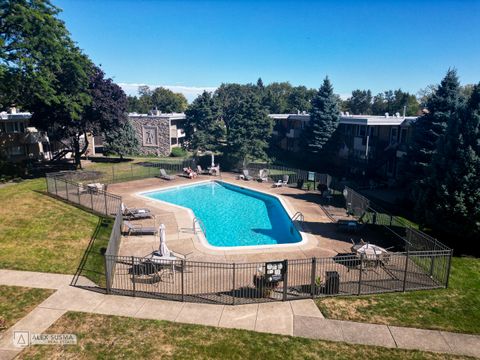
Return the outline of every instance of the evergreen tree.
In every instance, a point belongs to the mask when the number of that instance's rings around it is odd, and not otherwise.
[[[107,153],[113,153],[119,155],[123,160],[123,156],[135,154],[138,150],[139,146],[139,142],[135,130],[129,120],[115,128],[112,128],[106,131],[105,134],[104,148]]]
[[[237,100],[235,107],[235,111],[225,111],[226,117],[224,122],[228,123],[227,144],[225,152],[231,165],[237,166],[245,164],[248,160],[263,159],[267,158],[266,151],[273,126],[272,120],[268,115],[267,110],[263,107],[255,93],[251,91],[245,91]]]
[[[185,130],[189,148],[192,149],[208,150],[212,151],[219,150],[220,145],[223,141],[224,137],[224,128],[223,123],[219,120],[214,101],[211,94],[205,91],[195,99],[185,112],[186,116],[186,125]]]
[[[428,99],[427,104],[427,113],[415,121],[412,126],[412,139],[404,165],[406,181],[412,188],[412,199],[418,199],[422,184],[424,180],[428,175],[428,169],[437,148],[437,142],[440,136],[444,135],[448,120],[458,112],[461,106],[463,101],[459,91],[460,86],[457,75],[455,70],[449,69],[446,75],[437,89]]]
[[[357,89],[357,90],[352,91],[352,96],[346,100],[347,105],[348,109],[351,114],[360,114],[364,115],[371,114],[372,99],[372,95],[370,90],[361,90]]]
[[[457,111],[451,112],[448,121],[446,132],[440,136],[432,162],[428,169],[430,174],[425,181],[419,200],[426,224],[451,239],[458,240],[453,244],[457,249],[462,246],[461,242],[478,239],[480,235],[480,109],[480,86],[475,86],[465,110],[459,106]],[[463,234],[459,238],[458,234]]]
[[[306,129],[305,128],[304,147],[307,153],[317,155],[321,153],[325,154],[327,152],[327,148],[332,150],[335,146],[331,142],[332,136],[337,128],[339,121],[339,113],[336,95],[333,92],[333,88],[327,76],[312,100],[312,107],[310,113],[310,120]]]

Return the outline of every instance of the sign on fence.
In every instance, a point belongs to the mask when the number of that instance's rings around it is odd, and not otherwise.
[[[280,262],[268,262],[265,264],[266,274],[266,278],[268,282],[278,282],[283,281],[283,278],[285,273],[287,269],[286,264],[286,262],[282,261]]]
[[[309,171],[308,174],[308,181],[315,181],[315,172]]]

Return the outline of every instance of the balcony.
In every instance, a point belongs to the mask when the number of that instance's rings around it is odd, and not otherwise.
[[[290,130],[286,132],[286,137],[289,138],[299,138],[302,130],[300,129],[288,129]]]
[[[170,130],[170,137],[173,138],[181,138],[185,137],[185,133],[184,129],[177,129],[176,127],[172,127]]]

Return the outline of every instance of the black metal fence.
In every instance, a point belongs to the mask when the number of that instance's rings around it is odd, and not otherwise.
[[[68,173],[46,173],[47,192],[51,194],[88,209],[96,213],[106,216],[111,216],[116,215],[118,210],[121,206],[122,201],[121,197],[107,192],[107,191],[72,181],[65,178]]]
[[[105,270],[106,288],[107,292],[110,292],[112,282],[113,283],[116,271],[116,262],[107,261],[111,257],[117,257],[119,252],[120,245],[122,233],[123,215],[121,205],[117,210],[117,211],[106,251],[105,252],[104,262]]]
[[[421,252],[391,253],[382,258],[358,257],[352,254],[327,258],[319,258],[278,261],[283,270],[278,278],[271,280],[267,270],[273,262],[233,263],[216,263],[179,260],[175,261],[154,261],[144,258],[124,256],[123,257],[106,255],[107,268],[116,270],[109,288],[110,293],[183,301],[228,304],[243,304],[255,302],[281,301],[328,296],[368,294],[438,288],[446,286],[448,279],[450,252]],[[431,264],[431,273],[425,272],[422,264]]]
[[[96,182],[104,184],[110,184],[129,181],[155,177],[160,175],[160,169],[164,169],[168,174],[179,174],[183,172],[183,168],[189,167],[194,168],[196,167],[194,159],[184,159],[186,160],[172,161],[150,162],[149,161],[138,163],[122,163],[107,165],[100,167],[95,170],[89,170],[69,171],[55,174],[61,174],[66,179],[75,182],[82,183],[91,182]]]
[[[330,187],[332,181],[332,177],[328,174],[319,173],[287,167],[266,163],[250,163],[246,165],[246,169],[248,169],[252,176],[257,176],[261,170],[268,170],[268,176],[274,181],[283,180],[284,175],[288,175],[288,184],[303,184],[312,183],[312,190],[316,189],[318,184],[325,185],[327,188]]]
[[[391,214],[359,193],[348,187],[345,187],[344,194],[346,201],[347,212],[356,217],[366,224],[379,225],[384,227],[400,238],[401,238],[405,245],[405,251],[434,251],[443,250],[450,251],[451,249],[431,236],[415,228],[406,220],[400,217]]]
[[[47,187],[49,193],[103,215],[116,216],[104,259],[106,291],[110,293],[184,301],[229,304],[239,304],[270,301],[278,301],[327,296],[356,295],[448,287],[452,252],[449,248],[399,219],[375,208],[370,201],[349,188],[345,189],[348,211],[367,223],[386,227],[405,243],[405,251],[385,253],[377,256],[357,255],[352,253],[338,254],[334,257],[243,263],[206,262],[182,260],[162,260],[129,256],[118,256],[121,239],[122,221],[121,198],[105,191],[85,189],[83,185],[66,179],[63,173],[47,174]]]

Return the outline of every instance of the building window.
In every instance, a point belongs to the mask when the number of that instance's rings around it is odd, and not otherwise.
[[[398,128],[396,127],[392,127],[390,131],[390,145],[391,145],[395,144],[398,140]]]
[[[362,125],[358,125],[357,128],[357,136],[361,137],[365,137],[366,133],[366,126]]]
[[[11,146],[9,149],[9,151],[10,155],[15,156],[21,155],[25,155],[25,146],[21,145],[23,146]]]
[[[407,133],[408,129],[406,128],[402,128],[401,131],[400,138],[400,142],[401,144],[405,144],[407,141]]]
[[[3,130],[8,133],[13,133],[24,132],[25,130],[25,126],[24,122],[6,122],[4,125],[1,130]]]

